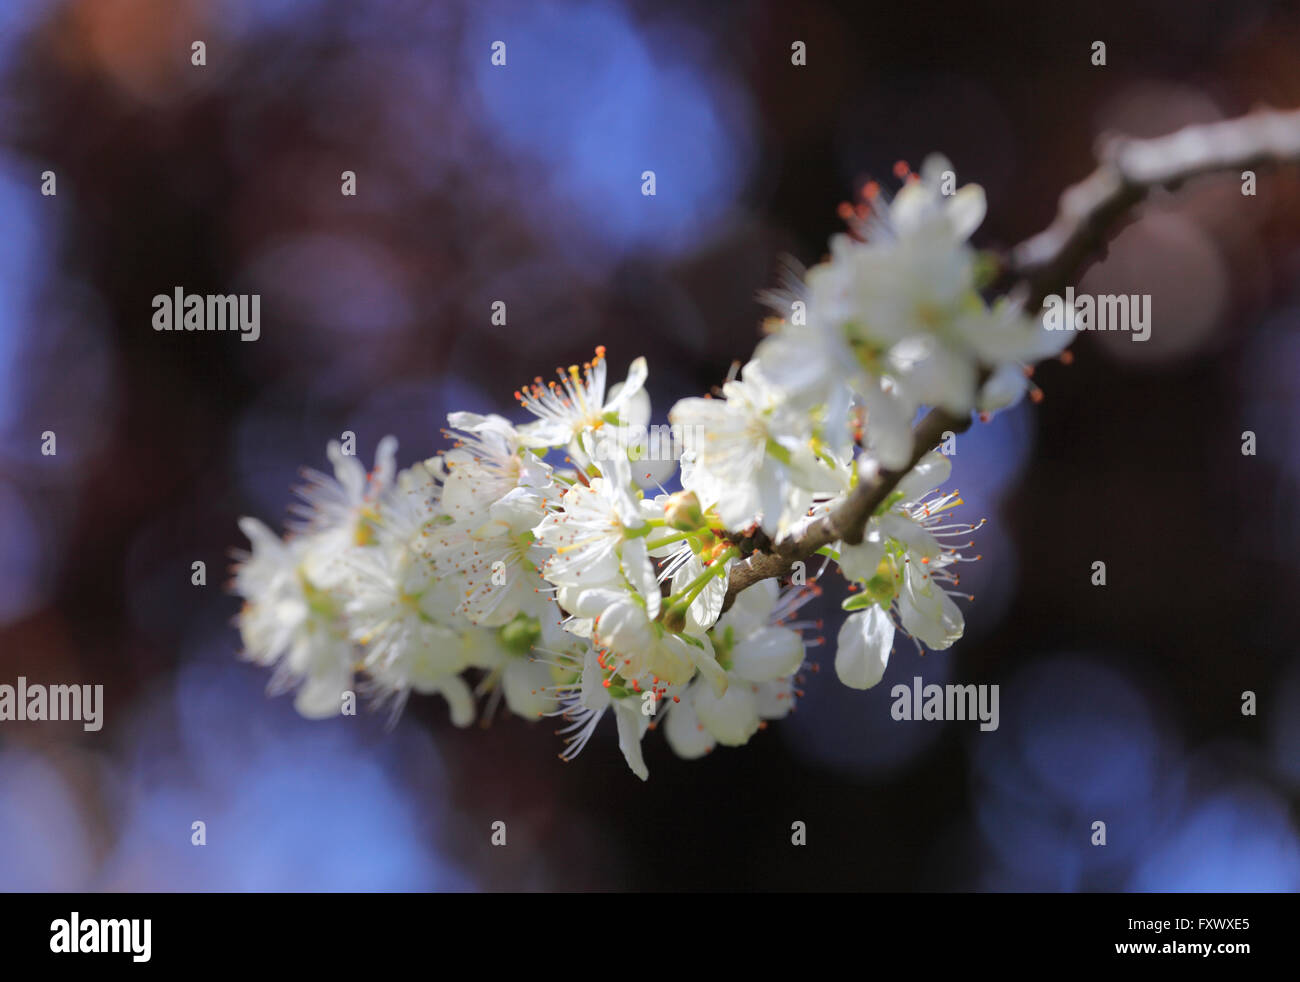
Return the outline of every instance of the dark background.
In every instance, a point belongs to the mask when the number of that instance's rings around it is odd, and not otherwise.
[[[561,764],[553,725],[505,717],[458,732],[440,700],[415,699],[393,733],[375,715],[309,723],[263,692],[268,673],[240,662],[225,574],[241,513],[282,521],[300,465],[324,466],[324,444],[350,428],[367,463],[383,433],[398,434],[402,466],[435,453],[448,410],[515,412],[513,388],[606,344],[614,378],[644,353],[658,422],[677,398],[706,391],[752,351],[763,312],[753,295],[776,282],[781,255],[817,262],[856,186],[938,149],[989,195],[979,246],[1007,247],[1046,225],[1062,188],[1086,175],[1100,133],[1151,135],[1269,105],[1300,105],[1300,12],[1278,3],[553,3],[103,0],[5,0],[0,26],[0,681],[104,683],[106,725],[6,723],[0,731],[0,889],[668,889],[1296,890],[1300,885],[1300,667],[1295,639],[1300,458],[1300,189],[1295,168],[1261,175],[1253,198],[1234,174],[1151,200],[1084,281],[1084,290],[1152,294],[1152,339],[1083,336],[1073,365],[1045,364],[1035,377],[1047,394],[961,436],[952,479],[983,528],[966,637],[948,652],[920,656],[900,645],[883,684],[867,694],[840,687],[822,648],[797,712],[739,748],[687,763],[650,733],[644,786],[623,766],[610,725],[573,764]],[[890,720],[890,687],[914,677],[1001,685],[1001,728]],[[175,289],[261,294],[262,338],[152,331],[151,297]],[[506,820],[509,846],[491,848],[489,825]],[[339,195],[341,171],[357,172],[358,196]],[[507,67],[489,65],[491,41],[507,42]],[[508,325],[489,324],[494,299],[508,302]],[[207,562],[208,586],[190,585],[192,561]],[[189,845],[194,820],[207,822],[208,846]],[[42,431],[56,431],[58,455],[39,454]],[[57,173],[57,197],[39,195],[44,170]],[[192,41],[206,41],[207,66],[190,65]],[[808,845],[790,845],[791,822],[806,822]],[[644,169],[656,170],[657,196],[640,195]],[[1242,716],[1242,691],[1258,694],[1258,716]],[[1093,561],[1107,562],[1107,586],[1090,585]],[[834,639],[837,588],[821,611]],[[807,66],[790,65],[794,40],[807,42]],[[1242,431],[1256,433],[1258,455],[1241,455]],[[1096,820],[1107,822],[1107,846],[1089,844]],[[1090,63],[1095,40],[1107,43],[1107,65]]]

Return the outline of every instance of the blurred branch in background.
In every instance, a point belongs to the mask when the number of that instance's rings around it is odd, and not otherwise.
[[[1057,216],[1048,228],[1015,247],[1006,261],[1002,281],[1024,297],[1025,309],[1037,309],[1047,296],[1066,287],[1090,257],[1096,257],[1136,205],[1155,189],[1176,190],[1189,179],[1209,174],[1300,162],[1300,111],[1267,111],[1209,124],[1188,126],[1163,137],[1144,139],[1113,138],[1103,143],[1098,154],[1101,163],[1091,174],[1062,193]],[[879,471],[874,479],[863,481],[839,506],[789,537],[737,563],[730,573],[723,610],[729,609],[739,593],[760,580],[788,575],[795,562],[804,561],[832,542],[861,543],[868,519],[913,466],[942,440],[945,432],[963,433],[972,421],[934,408],[918,423],[913,432],[913,450],[908,468]]]
[[[1028,285],[1027,308],[1036,307],[1048,295],[1065,286],[1088,258],[1101,250],[1127,214],[1152,191],[1159,188],[1176,190],[1187,180],[1204,175],[1300,161],[1300,109],[1286,112],[1262,111],[1235,119],[1185,127],[1169,135],[1150,139],[1111,138],[1099,149],[1100,164],[1087,178],[1063,192],[1057,216],[1049,227],[1011,250],[1007,278]]]

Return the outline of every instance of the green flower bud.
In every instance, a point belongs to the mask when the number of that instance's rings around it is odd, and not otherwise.
[[[518,656],[527,655],[541,635],[540,623],[536,618],[520,613],[511,621],[499,629],[498,637],[502,645],[511,653]]]
[[[690,605],[682,601],[678,601],[666,609],[662,619],[664,627],[675,633],[679,633],[685,629],[687,622],[687,612]]]
[[[692,491],[681,491],[670,496],[665,512],[665,520],[670,527],[680,531],[693,531],[705,525],[705,519],[697,496]]]

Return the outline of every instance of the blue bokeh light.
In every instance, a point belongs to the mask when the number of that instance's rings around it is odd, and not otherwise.
[[[1300,890],[1300,842],[1288,815],[1288,803],[1261,785],[1251,783],[1207,796],[1190,809],[1174,830],[1155,845],[1151,855],[1140,864],[1129,886],[1139,892],[1293,892]]]
[[[1126,677],[1096,660],[1073,655],[1040,659],[1001,688],[999,729],[971,736],[977,795],[976,822],[991,857],[1011,881],[1002,888],[1076,890],[1098,885],[1088,876],[1104,876],[1125,865],[1161,835],[1181,795],[1179,782],[1169,775],[1178,747],[1140,691]],[[1106,846],[1093,845],[1093,822],[1106,823]]]
[[[540,162],[548,188],[536,198],[564,201],[574,209],[565,216],[549,213],[541,218],[546,225],[579,216],[598,242],[624,249],[643,245],[674,252],[711,230],[744,187],[752,152],[750,109],[742,94],[720,74],[706,72],[689,29],[675,26],[668,43],[653,43],[619,7],[598,3],[539,3],[506,12],[490,4],[473,7],[463,55],[473,72],[486,121],[504,147]],[[494,41],[506,43],[507,65],[494,67],[490,59]],[[656,196],[642,195],[642,173],[655,171]]]

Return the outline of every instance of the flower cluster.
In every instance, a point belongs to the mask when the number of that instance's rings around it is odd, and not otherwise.
[[[983,191],[971,185],[946,195],[947,163],[934,157],[887,202],[873,185],[851,217],[851,234],[835,237],[829,259],[766,301],[780,312],[749,363],[712,398],[681,399],[668,413],[672,424],[702,435],[682,453],[676,477],[646,474],[629,450],[651,417],[645,359],[635,359],[622,383],[608,387],[605,352],[515,393],[532,420],[518,425],[500,416],[453,412],[448,419],[448,450],[399,472],[394,439],[381,441],[372,471],[331,443],[332,476],[308,471],[294,525],[283,540],[253,518],[241,520],[253,551],[238,558],[233,589],[245,599],[238,621],[248,658],[274,668],[272,691],[296,690],[295,706],[305,716],[327,717],[344,711],[357,689],[398,711],[411,692],[441,694],[457,726],[474,720],[480,696],[525,717],[561,716],[565,760],[582,750],[607,712],[616,720],[619,745],[631,770],[646,779],[641,740],[662,722],[669,746],[685,759],[748,741],[760,728],[790,712],[820,622],[796,619],[800,607],[823,589],[819,583],[760,581],[727,602],[730,576],[758,541],[787,545],[883,469],[902,470],[913,460],[911,421],[923,406],[960,414],[1003,408],[1024,395],[1028,365],[1060,351],[1061,340],[1005,298],[989,305],[980,293],[982,262],[967,240],[984,215]],[[974,526],[949,519],[958,495],[936,489],[949,478],[949,459],[932,451],[910,470],[867,520],[859,541],[834,543],[818,549],[849,583],[833,665],[843,684],[866,689],[880,682],[899,631],[931,649],[946,649],[963,634],[958,572]]]
[[[961,416],[974,410],[989,413],[1014,405],[1028,389],[1026,367],[1057,354],[1068,344],[1068,336],[1049,331],[1016,300],[1004,297],[989,305],[981,294],[991,266],[967,242],[986,214],[983,189],[973,184],[944,193],[955,178],[947,160],[932,155],[917,175],[898,167],[906,182],[890,202],[874,182],[865,186],[863,203],[844,212],[851,230],[832,239],[830,259],[810,269],[804,279],[763,297],[776,314],[754,356],[759,370],[788,396],[789,404],[824,421],[823,438],[841,453],[849,440],[846,406],[858,404],[870,418],[865,445],[885,468],[905,468],[912,450],[910,424],[921,406],[933,406]]]

